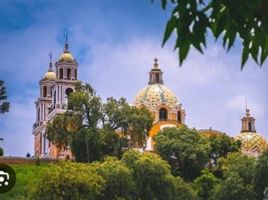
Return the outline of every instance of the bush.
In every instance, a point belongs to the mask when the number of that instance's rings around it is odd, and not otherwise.
[[[0,156],[3,156],[4,155],[4,151],[3,148],[0,147]]]
[[[44,173],[41,179],[38,184],[32,187],[32,191],[30,191],[31,199],[40,200],[47,200],[51,199],[64,200],[68,199],[73,200],[93,200],[97,199],[103,192],[104,187],[105,183],[104,179],[93,169],[91,165],[82,164],[67,162],[62,162],[57,165],[52,166],[47,170]]]

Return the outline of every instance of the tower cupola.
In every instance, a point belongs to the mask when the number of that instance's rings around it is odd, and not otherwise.
[[[155,58],[154,60],[154,64],[152,69],[150,70],[149,75],[149,85],[156,84],[163,84],[163,73],[159,67],[158,66],[158,59]]]

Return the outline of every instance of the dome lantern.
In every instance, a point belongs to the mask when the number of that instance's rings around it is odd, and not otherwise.
[[[151,71],[149,73],[149,85],[156,84],[163,84],[163,80],[162,75],[163,77],[163,72],[161,70],[158,66],[158,60],[156,57],[154,60],[154,65],[152,70],[151,68]]]

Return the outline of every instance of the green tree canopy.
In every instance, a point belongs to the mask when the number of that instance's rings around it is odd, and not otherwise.
[[[254,200],[254,194],[253,185],[255,166],[255,158],[245,156],[238,153],[231,153],[225,158],[220,158],[218,164],[217,168],[221,170],[223,175],[222,180],[215,188],[212,194],[210,199],[215,200],[223,200],[228,199],[241,200],[239,199]]]
[[[196,195],[191,186],[186,183],[179,177],[175,177],[171,174],[169,165],[166,161],[162,160],[160,156],[156,154],[152,153],[141,153],[131,150],[124,154],[122,160],[127,166],[133,170],[133,178],[135,182],[137,189],[138,199],[149,200],[153,199],[158,200],[192,200],[196,199]]]
[[[88,84],[83,84],[79,81],[75,87],[76,90],[70,94],[67,107],[68,109],[66,113],[56,116],[48,125],[46,132],[48,139],[59,147],[71,146],[71,149],[78,161],[83,162],[90,162],[101,158],[106,155],[121,157],[123,151],[123,147],[127,147],[128,143],[127,140],[130,138],[133,143],[137,143],[142,146],[153,122],[150,112],[146,108],[139,109],[128,104],[124,98],[117,100],[112,97],[108,98],[104,104],[99,96],[98,97],[92,87]]]
[[[238,152],[240,151],[241,141],[236,141],[232,138],[229,136],[225,134],[219,134],[217,135],[213,135],[206,138],[209,140],[209,141],[211,148],[210,154],[211,162],[212,165],[217,165],[217,162],[218,158],[222,157],[226,157],[228,153],[233,152]],[[204,137],[206,137],[205,135]]]
[[[155,146],[156,152],[160,154],[163,159],[168,161],[171,166],[172,172],[174,175],[178,175],[182,177],[186,180],[192,180],[201,174],[201,170],[205,168],[209,161],[209,153],[211,150],[210,145],[207,139],[203,137],[201,137],[198,131],[194,129],[190,129],[184,126],[180,128],[167,128],[159,132],[155,137],[156,144]]]
[[[206,1],[202,0],[161,0],[163,10],[169,5],[172,9],[170,18],[167,23],[165,30],[163,41],[163,46],[174,32],[176,33],[176,41],[173,49],[178,49],[179,60],[181,65],[187,56],[191,46],[192,46],[202,53],[205,46],[206,47],[208,32],[211,31],[215,39],[221,38],[223,46],[228,52],[232,46],[233,47],[237,38],[241,38],[243,47],[241,67],[242,69],[250,54],[257,64],[262,65],[267,57],[268,53],[268,4],[267,0],[234,0],[210,0]]]
[[[268,188],[268,150],[267,150],[261,154],[257,161],[254,176],[254,180],[253,184],[254,186],[254,190],[256,194],[255,199],[260,199],[264,198],[264,193],[265,189],[267,190],[266,195],[268,191],[268,189],[265,188]]]
[[[10,105],[10,103],[6,101],[7,97],[6,88],[4,84],[4,81],[2,80],[0,80],[0,114],[2,114],[9,111]]]
[[[105,186],[105,179],[100,175],[96,171],[91,165],[67,162],[61,162],[63,163],[52,165],[46,170],[43,175],[40,181],[36,183],[30,187],[31,199],[38,200],[49,200],[53,199],[62,200],[95,200],[101,197],[103,193]]]

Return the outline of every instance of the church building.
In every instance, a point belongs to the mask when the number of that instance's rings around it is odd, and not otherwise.
[[[77,73],[78,68],[78,64],[72,55],[68,48],[67,36],[66,39],[63,53],[61,55],[58,60],[55,64],[55,69],[53,68],[52,59],[52,55],[50,55],[50,61],[48,69],[43,78],[39,83],[40,87],[40,95],[35,103],[36,107],[36,120],[33,126],[33,130],[35,151],[35,155],[39,157],[46,158],[67,158],[71,157],[71,151],[67,148],[63,149],[59,149],[54,146],[51,142],[49,142],[45,133],[46,128],[48,121],[52,120],[57,114],[64,113],[67,105],[68,96],[74,91],[75,84],[78,80]]]
[[[48,140],[45,132],[48,122],[52,120],[57,115],[65,112],[69,95],[74,91],[75,83],[78,82],[78,64],[69,50],[67,39],[66,36],[64,51],[56,62],[54,70],[52,62],[52,57],[50,54],[50,60],[47,72],[39,83],[40,87],[40,95],[35,103],[36,107],[36,120],[33,126],[34,143],[35,151],[35,155],[42,158],[62,159],[71,158],[73,157],[69,147],[59,149]],[[139,150],[154,151],[154,144],[153,137],[160,131],[168,127],[177,127],[185,124],[185,119],[186,113],[180,102],[174,93],[169,88],[164,85],[163,73],[159,66],[157,58],[155,59],[152,68],[149,73],[149,78],[148,85],[146,86],[138,92],[134,100],[134,105],[138,108],[146,107],[149,110],[154,121],[147,137],[145,148]],[[241,133],[234,138],[237,140],[241,140],[242,145],[241,150],[244,154],[252,156],[257,156],[267,148],[267,143],[265,139],[256,132],[255,125],[255,120],[252,116],[251,118],[249,108],[246,111],[246,116],[242,118],[242,128]],[[220,131],[208,129],[198,131],[205,136],[220,135],[225,134]]]

